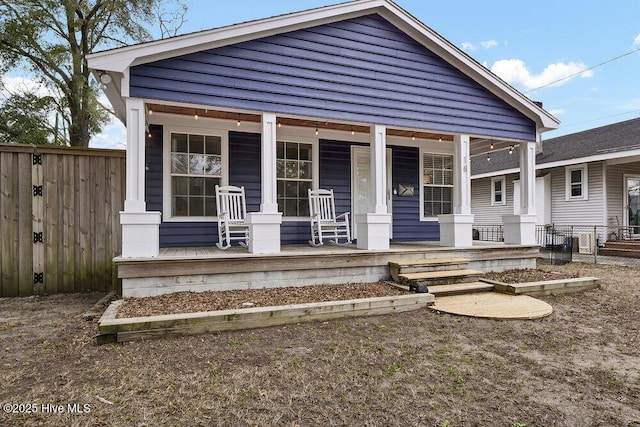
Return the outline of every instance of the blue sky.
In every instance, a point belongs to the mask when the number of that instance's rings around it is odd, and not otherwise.
[[[540,89],[536,88],[640,48],[640,0],[620,0],[613,2],[586,0],[579,2],[552,0],[540,0],[534,3],[509,0],[455,1],[442,2],[419,0],[395,0],[398,5],[534,100],[542,101],[545,108],[561,120],[560,129],[542,135],[546,139],[640,116],[640,50],[561,82]],[[334,4],[339,1],[323,0],[272,1],[256,0],[236,0],[229,2],[214,0],[186,0],[189,8],[181,33],[192,32],[312,8]],[[114,122],[92,141],[91,146],[125,148],[124,128]]]

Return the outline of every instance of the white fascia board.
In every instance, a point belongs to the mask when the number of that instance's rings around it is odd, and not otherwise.
[[[537,164],[535,169],[546,169],[558,167],[601,161],[605,161],[628,158],[638,156],[640,156],[640,149],[636,149],[632,150],[628,150],[610,153],[564,160],[548,163]]]
[[[640,149],[636,149],[617,152],[570,159],[547,163],[536,163],[536,170],[542,170],[588,163],[602,161],[613,161],[623,159],[628,159],[630,162],[635,160],[635,158],[640,158]],[[471,176],[471,179],[478,179],[514,173],[519,173],[520,168],[510,168],[512,169],[499,170]],[[612,162],[613,164],[624,162]]]
[[[481,174],[473,175],[469,178],[472,180],[492,177],[511,174],[519,173],[520,169],[518,168],[513,168],[511,169],[499,170],[497,171],[489,172]]]

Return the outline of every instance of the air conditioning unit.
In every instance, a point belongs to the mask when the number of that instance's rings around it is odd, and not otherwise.
[[[594,250],[595,242],[594,233],[579,233],[578,237],[579,241],[579,254],[593,254]]]

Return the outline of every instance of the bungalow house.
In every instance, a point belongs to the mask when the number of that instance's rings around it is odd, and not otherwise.
[[[543,141],[536,157],[536,205],[539,224],[547,224],[581,226],[600,226],[598,233],[601,242],[616,235],[618,229],[625,228],[633,234],[640,233],[640,200],[638,196],[640,187],[640,118],[625,121]],[[519,148],[485,153],[472,158],[472,212],[475,216],[477,226],[495,224],[495,218],[518,211],[520,190],[518,158]]]
[[[91,54],[86,59],[127,130],[127,166],[126,201],[121,217],[123,232],[122,260],[155,258],[164,248],[211,247],[218,241],[214,189],[217,184],[245,187],[249,226],[249,251],[256,255],[279,254],[283,243],[305,243],[310,239],[307,189],[334,189],[337,212],[351,211],[357,248],[372,251],[388,250],[390,242],[437,241],[444,247],[459,248],[472,247],[471,230],[470,155],[494,147],[520,145],[523,189],[521,211],[509,217],[508,244],[533,244],[534,211],[533,192],[535,146],[543,132],[557,128],[558,120],[390,0],[356,0],[345,3],[273,17]]]

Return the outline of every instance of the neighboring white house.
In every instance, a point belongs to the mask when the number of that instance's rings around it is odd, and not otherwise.
[[[547,140],[542,143],[541,150],[536,157],[536,206],[539,224],[548,224],[581,226],[636,227],[640,225],[640,118],[626,121],[584,131]],[[475,216],[475,225],[499,224],[500,216],[518,211],[518,147],[510,150],[500,150],[472,157],[472,212]],[[638,229],[630,228],[637,233]]]

